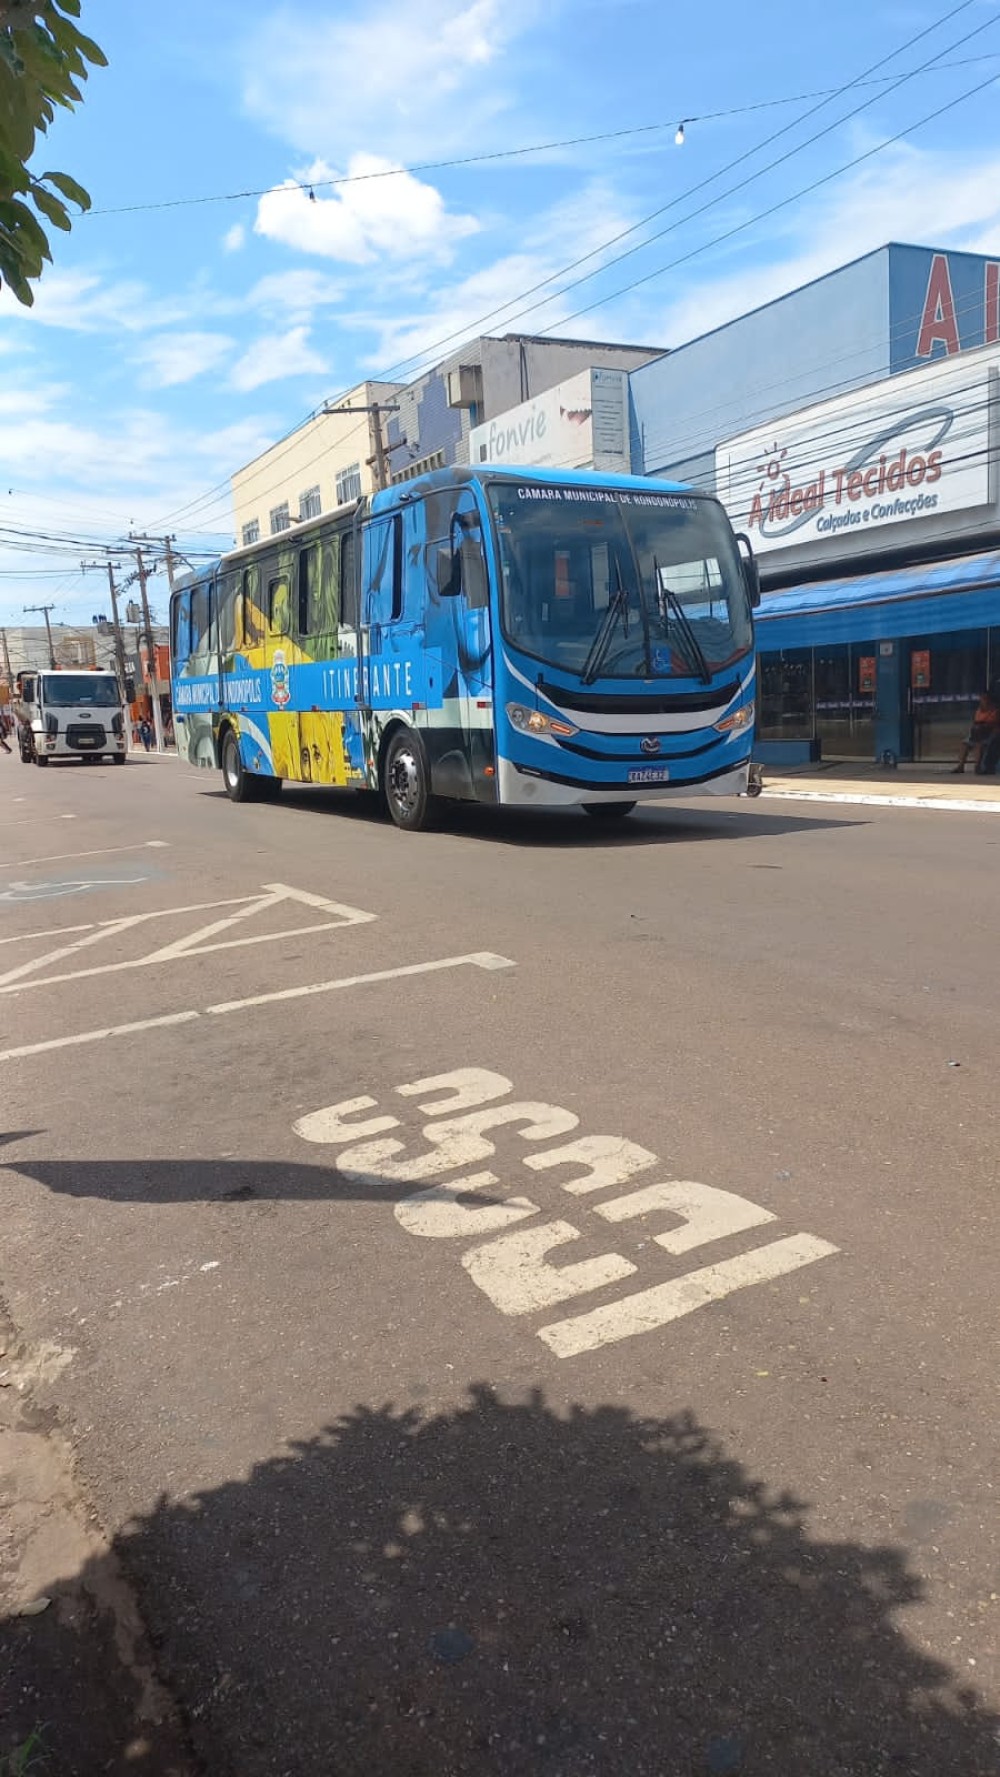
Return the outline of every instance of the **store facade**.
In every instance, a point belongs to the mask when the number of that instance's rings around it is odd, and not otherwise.
[[[976,255],[891,245],[675,351],[630,376],[634,464],[648,474],[673,476],[717,493],[759,556],[763,590],[758,626],[760,657],[760,755],[765,764],[819,756],[953,762],[982,690],[1000,678],[1000,488],[997,475],[1000,368],[1000,262]]]

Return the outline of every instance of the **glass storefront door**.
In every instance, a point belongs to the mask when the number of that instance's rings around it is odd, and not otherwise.
[[[814,649],[816,732],[821,741],[823,757],[873,758],[875,745],[876,660],[878,650],[876,642],[853,642]]]
[[[968,630],[913,639],[908,642],[910,705],[913,717],[914,759],[929,762],[954,761],[968,733],[978,699],[1000,669],[1000,631]]]

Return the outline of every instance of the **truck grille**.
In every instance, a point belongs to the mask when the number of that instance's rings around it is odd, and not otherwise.
[[[66,737],[69,749],[92,752],[103,750],[107,744],[106,730],[103,726],[95,723],[68,725]]]

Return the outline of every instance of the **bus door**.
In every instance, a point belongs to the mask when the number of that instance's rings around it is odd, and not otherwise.
[[[467,488],[450,491],[424,503],[428,510],[427,584],[424,605],[424,643],[427,650],[441,658],[443,720],[437,758],[432,759],[435,787],[442,794],[495,800],[491,643],[487,571],[482,520],[472,491]]]
[[[424,727],[421,689],[420,634],[412,604],[404,598],[402,516],[399,512],[369,520],[363,531],[363,607],[359,666],[362,704],[370,711],[364,725],[369,782],[376,783],[379,738],[391,711],[401,711],[419,727]]]

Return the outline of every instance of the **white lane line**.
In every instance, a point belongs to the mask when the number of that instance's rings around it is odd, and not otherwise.
[[[261,894],[185,908],[152,910],[105,921],[88,928],[88,935],[0,974],[0,994],[17,993],[111,973],[182,960],[219,950],[273,942],[374,921],[377,915],[282,884],[269,884]],[[39,975],[39,971],[57,962],[155,918],[181,913],[213,910],[222,907],[238,910],[145,955],[55,974]],[[301,902],[335,916],[323,922],[206,943],[202,940],[276,907]]]
[[[630,1295],[607,1306],[539,1328],[539,1336],[559,1358],[574,1356],[632,1336],[651,1331],[741,1289],[775,1279],[839,1250],[827,1241],[799,1233],[734,1258],[699,1269],[665,1283]]]
[[[993,801],[925,796],[908,796],[888,794],[815,791],[778,790],[765,790],[761,793],[770,799],[791,800],[880,807],[913,808],[979,813],[1000,814],[1000,797]]]
[[[265,1004],[465,966],[472,966],[487,970],[498,970],[516,967],[512,960],[493,953],[473,953],[344,978],[212,1006],[205,1009],[205,1016],[221,1015]],[[88,1044],[104,1039],[199,1020],[203,1013],[193,1009],[132,1023],[92,1030],[0,1051],[0,1062],[27,1057],[65,1047]]]
[[[493,953],[482,952],[468,954],[327,981],[306,986],[280,990],[239,1000],[217,1004],[206,1008],[208,1015],[222,1015],[247,1008],[331,992],[360,985],[371,984],[465,966],[472,966],[487,970],[496,970],[515,967],[512,960]]]
[[[0,1051],[0,1061],[27,1057],[47,1051],[92,1043],[106,1038],[130,1035],[164,1026],[177,1025],[199,1019],[201,1015],[198,1011],[190,1010],[130,1023],[93,1030]]]
[[[14,934],[0,938],[0,945],[61,937],[81,932],[88,932],[100,929],[108,930],[120,924],[119,918],[26,933]],[[140,917],[145,921],[177,915],[213,910],[221,906],[242,906],[250,897],[242,896],[222,901],[156,909],[143,913]],[[45,959],[38,959],[39,963]]]
[[[0,866],[0,871],[6,873],[12,870],[31,867],[38,864],[56,861],[73,861],[77,859],[115,854],[139,849],[158,848],[168,848],[169,842],[158,840],[152,840],[131,845],[95,849],[69,854],[51,854],[36,858],[23,859]]]
[[[55,819],[74,820],[79,817],[73,813],[62,813],[60,814],[30,817],[5,823],[6,828],[31,824],[37,824]]]

